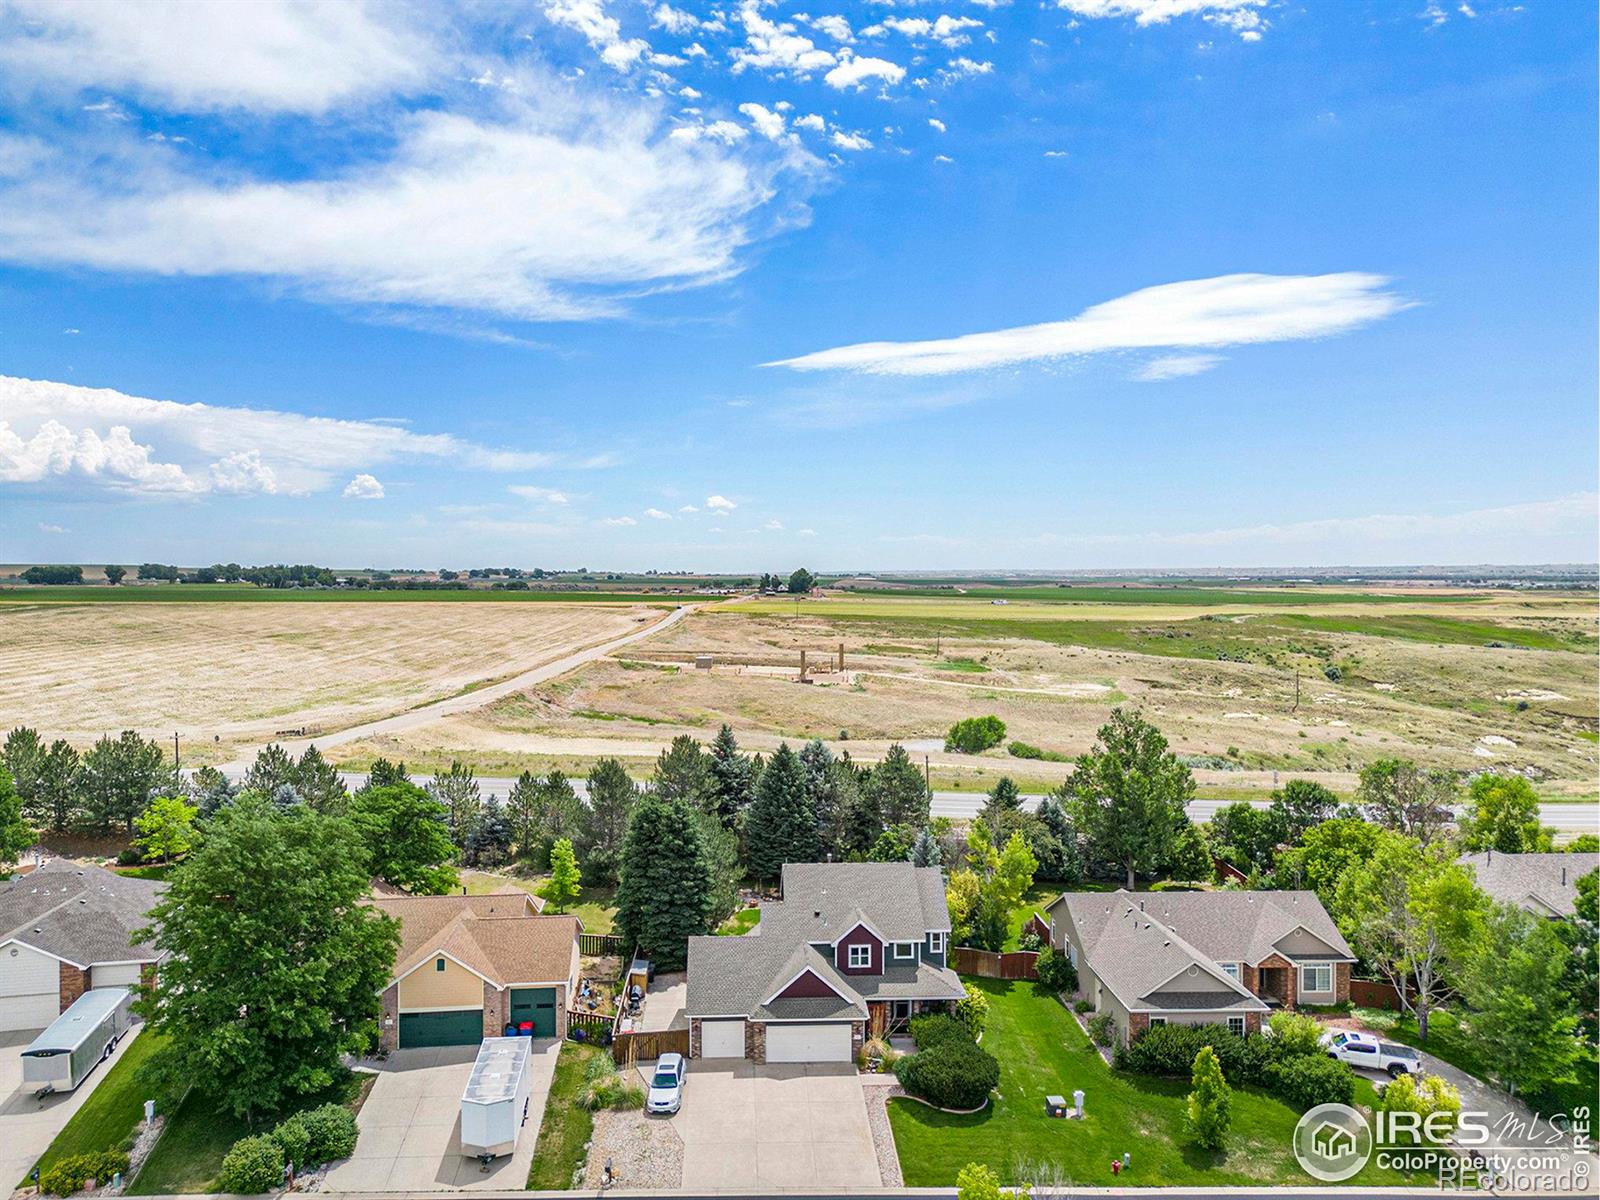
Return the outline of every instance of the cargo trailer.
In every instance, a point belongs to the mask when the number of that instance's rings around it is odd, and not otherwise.
[[[463,1155],[477,1157],[487,1162],[498,1156],[513,1153],[522,1124],[526,1121],[532,1082],[532,1041],[525,1037],[496,1037],[483,1040],[462,1098],[461,1109],[461,1151]]]
[[[109,1056],[118,1041],[133,1025],[131,989],[118,987],[90,990],[82,995],[23,1051],[21,1057],[24,1083],[35,1086],[37,1096],[74,1090],[101,1060]]]

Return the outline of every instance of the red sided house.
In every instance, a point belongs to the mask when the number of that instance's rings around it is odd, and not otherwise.
[[[696,937],[689,940],[686,1014],[690,1022],[690,1057],[747,1058],[757,1062],[849,1062],[868,1038],[903,1028],[915,1014],[947,1010],[965,994],[961,982],[946,964],[950,927],[941,871],[902,863],[786,864],[781,877],[781,900],[762,904],[758,931],[741,937]]]
[[[1264,1013],[1301,1004],[1331,1005],[1348,1001],[1353,953],[1314,893],[1307,891],[1206,892],[1133,894],[1121,889],[1114,893],[1066,893],[1046,908],[1053,948],[1067,954],[1078,970],[1080,995],[1094,1002],[1096,1012],[1112,1014],[1121,1043],[1156,1024],[1223,1024],[1241,1034],[1259,1032]]]

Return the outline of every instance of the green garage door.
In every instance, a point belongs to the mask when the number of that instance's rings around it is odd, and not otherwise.
[[[399,1044],[401,1048],[433,1047],[477,1044],[483,1037],[483,1015],[480,1009],[459,1010],[418,1013],[404,1013],[400,1014]]]
[[[533,1037],[554,1037],[556,1030],[556,989],[552,988],[537,989],[513,989],[511,993],[510,1012],[511,1024],[519,1028],[524,1021],[532,1021]]]

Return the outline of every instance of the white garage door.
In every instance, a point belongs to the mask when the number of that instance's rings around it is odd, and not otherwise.
[[[59,998],[59,967],[57,961],[28,947],[13,944],[0,949],[0,1031],[11,1031],[41,1029],[52,1023],[60,1013]]]
[[[771,1063],[814,1062],[847,1062],[851,1060],[851,1027],[849,1023],[820,1024],[783,1024],[769,1023],[766,1027],[766,1061]]]
[[[91,988],[122,987],[134,987],[140,984],[142,964],[138,963],[98,965],[91,969]]]
[[[745,1020],[703,1020],[701,1024],[701,1058],[745,1058]]]

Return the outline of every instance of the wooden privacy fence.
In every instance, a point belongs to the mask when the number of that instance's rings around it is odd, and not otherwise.
[[[623,942],[620,936],[608,934],[579,933],[579,946],[580,954],[591,957],[606,957],[623,954]]]
[[[583,1029],[587,1035],[586,1040],[593,1042],[602,1042],[611,1034],[616,1018],[612,1013],[599,1013],[569,1009],[567,1016],[569,1036],[572,1030]]]
[[[951,953],[951,965],[958,973],[1003,980],[1034,980],[1038,978],[1037,965],[1038,953],[1030,951],[994,952],[968,947],[954,947]]]
[[[1351,978],[1350,983],[1350,1001],[1354,1006],[1385,1009],[1397,1011],[1402,1008],[1399,995],[1393,985],[1386,981]]]
[[[628,1065],[641,1059],[655,1059],[666,1053],[677,1053],[687,1056],[690,1048],[690,1034],[688,1029],[649,1032],[629,1032],[616,1034],[612,1046],[614,1061],[619,1065]]]

